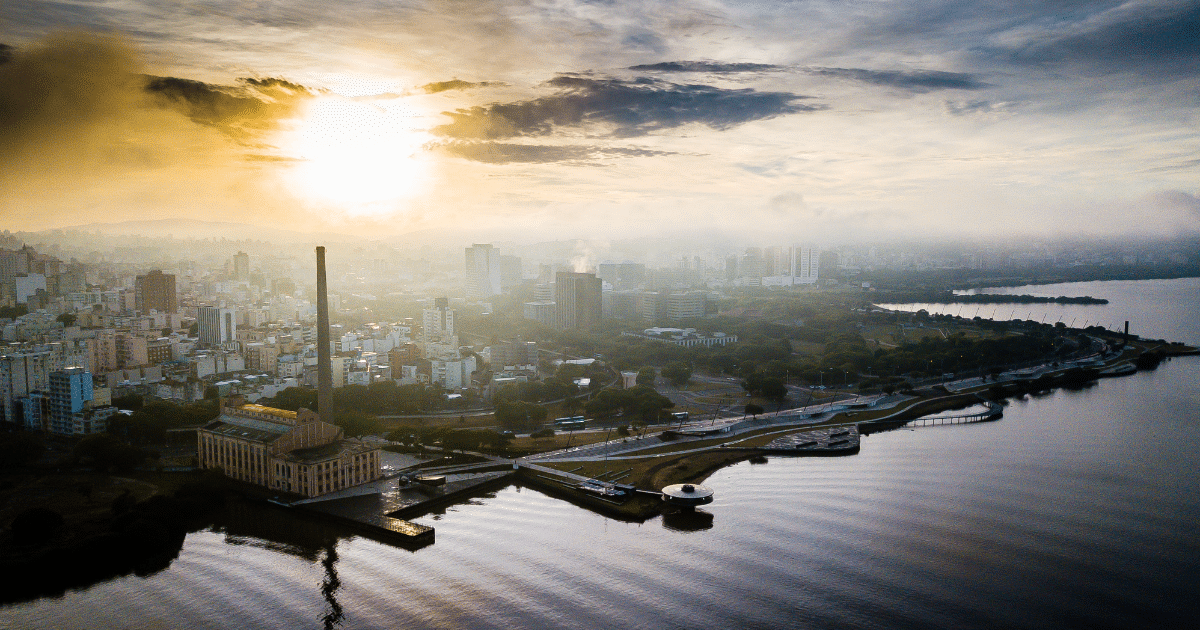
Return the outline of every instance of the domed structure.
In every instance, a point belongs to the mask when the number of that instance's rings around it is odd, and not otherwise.
[[[684,507],[693,507],[713,502],[714,491],[710,488],[695,484],[675,484],[662,488],[663,501],[673,505]]]

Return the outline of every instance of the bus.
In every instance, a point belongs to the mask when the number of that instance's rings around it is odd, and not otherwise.
[[[564,430],[578,430],[586,428],[586,421],[584,416],[572,416],[570,417],[564,417],[556,419],[553,424],[555,429]]]

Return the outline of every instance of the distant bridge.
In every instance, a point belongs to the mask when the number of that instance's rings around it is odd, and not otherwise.
[[[997,403],[988,401],[987,410],[977,413],[948,416],[932,416],[922,417],[907,421],[905,425],[918,427],[923,426],[932,426],[960,424],[988,421],[999,419],[1003,414],[1003,407]]]

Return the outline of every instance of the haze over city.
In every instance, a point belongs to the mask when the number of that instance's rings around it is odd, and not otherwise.
[[[1174,237],[1196,235],[1200,220],[1197,106],[1200,102],[1200,9],[1195,2],[968,2],[834,3],[611,2],[85,3],[14,0],[0,11],[0,213],[8,230],[36,230],[132,220],[190,219],[226,221],[312,233],[330,230],[375,236],[451,233],[478,240],[709,236],[786,242],[923,237],[993,238],[1037,235]]]

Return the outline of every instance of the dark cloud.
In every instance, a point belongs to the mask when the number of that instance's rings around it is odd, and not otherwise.
[[[493,164],[532,163],[584,162],[607,158],[636,157],[651,157],[675,154],[671,152],[627,147],[609,147],[576,145],[564,146],[533,145],[490,142],[458,142],[432,144],[428,148],[473,161]]]
[[[489,87],[504,84],[500,82],[469,82],[456,79],[447,81],[435,82],[424,85],[419,88],[429,94],[453,90],[462,90],[480,87]]]
[[[292,93],[301,93],[308,94],[309,90],[304,86],[279,78],[268,77],[260,79],[252,78],[245,78],[240,81],[250,86],[267,91],[283,90]]]
[[[689,72],[724,74],[728,73],[757,72],[784,70],[788,67],[770,64],[750,63],[736,63],[701,61],[675,61],[631,66],[629,70],[644,72],[680,73]]]
[[[839,68],[815,67],[806,69],[812,74],[852,80],[875,85],[880,85],[922,93],[937,90],[954,89],[977,90],[990,86],[972,75],[963,73],[929,70],[903,71],[885,71],[855,68]]]
[[[303,86],[278,78],[242,79],[243,86],[220,86],[192,80],[170,77],[148,77],[145,89],[159,99],[160,104],[176,109],[195,122],[215,127],[235,136],[244,136],[248,130],[268,127],[291,112],[297,101],[311,96],[311,92]]]
[[[1023,45],[1012,50],[1011,58],[1020,63],[1048,64],[1078,62],[1105,70],[1124,70],[1138,68],[1162,74],[1195,74],[1200,72],[1200,2],[1182,2],[1173,4],[1134,3],[1088,16],[1073,24],[1031,38]]]
[[[649,78],[627,80],[573,76],[559,76],[547,84],[560,90],[555,95],[514,103],[498,103],[445,113],[454,120],[451,124],[435,127],[434,132],[447,137],[493,139],[521,136],[544,136],[564,127],[598,126],[607,128],[614,137],[634,137],[691,123],[700,123],[717,130],[724,130],[744,123],[788,114],[821,110],[823,106],[798,103],[808,97],[786,92],[762,92],[751,89],[730,89],[698,84],[676,84]]]
[[[28,147],[35,153],[40,152],[48,139],[68,143],[81,132],[118,116],[136,104],[137,82],[134,73],[140,67],[130,49],[113,38],[73,34],[53,38],[39,46],[17,50],[9,49],[10,60],[0,66],[0,148],[0,162]]]

